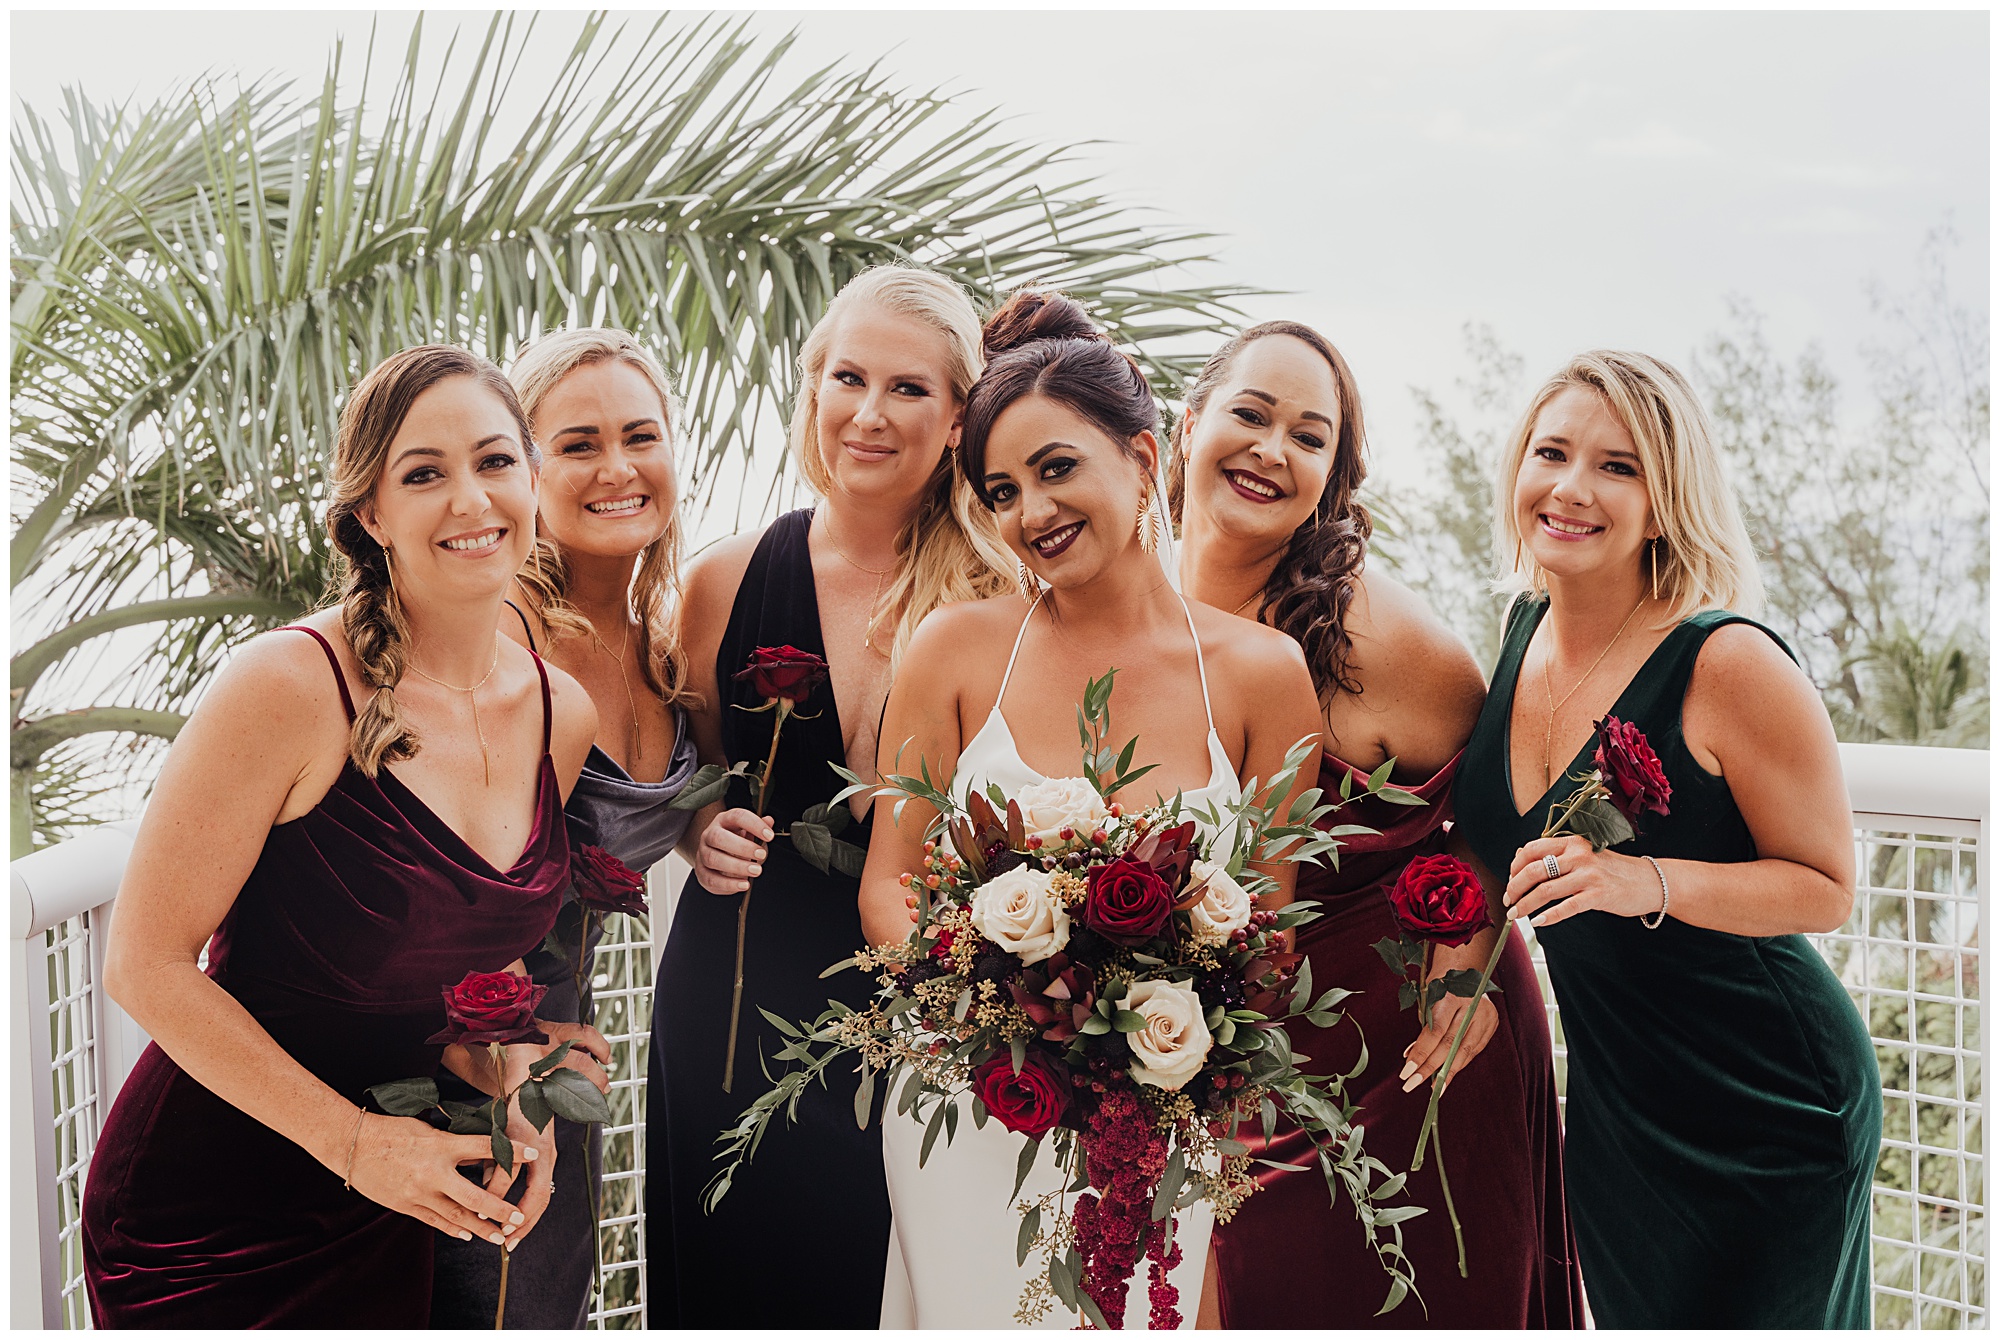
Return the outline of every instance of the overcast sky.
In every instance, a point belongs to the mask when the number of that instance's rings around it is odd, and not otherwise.
[[[1466,368],[1460,328],[1488,322],[1539,378],[1572,351],[1603,345],[1643,349],[1682,364],[1738,294],[1765,312],[1773,342],[1789,354],[1817,340],[1842,372],[1859,373],[1858,347],[1872,335],[1865,283],[1908,286],[1926,233],[1948,221],[1959,233],[1954,288],[1982,313],[1987,301],[1989,156],[1988,17],[1982,13],[900,13],[768,13],[754,20],[769,35],[801,30],[795,70],[829,61],[876,62],[910,89],[951,88],[970,110],[999,107],[1017,135],[1046,142],[1104,140],[1083,155],[1115,196],[1158,210],[1160,221],[1220,232],[1207,279],[1290,291],[1245,302],[1252,317],[1294,316],[1321,328],[1344,349],[1360,378],[1380,465],[1393,476],[1415,433],[1410,386],[1448,387]],[[204,70],[290,76],[316,89],[335,35],[347,33],[356,66],[371,14],[15,13],[12,17],[12,95],[52,114],[67,84],[100,98],[156,97]],[[547,15],[521,83],[531,88],[533,61],[558,65],[578,16]],[[383,14],[381,39],[399,52],[413,15]],[[432,30],[483,27],[484,15],[433,14]]]

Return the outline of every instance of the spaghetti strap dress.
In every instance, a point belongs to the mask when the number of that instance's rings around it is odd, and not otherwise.
[[[884,1157],[894,1216],[880,1321],[881,1329],[1013,1329],[1024,1289],[1042,1273],[1039,1260],[1021,1261],[1018,1248],[1020,1220],[1012,1205],[1062,1191],[1064,1180],[1052,1159],[1041,1156],[1013,1196],[1023,1139],[997,1122],[961,1122],[954,1138],[937,1142],[923,1158],[923,1125],[909,1117],[888,1113],[882,1117]],[[1001,706],[1039,595],[1024,618],[992,708],[980,729],[961,749],[950,787],[961,803],[969,792],[996,786],[1006,795],[1047,779],[1024,762]],[[1184,600],[1207,720],[1208,782],[1182,793],[1183,812],[1194,817],[1205,841],[1216,836],[1198,816],[1209,811],[1224,816],[1241,798],[1240,780],[1214,725],[1198,635]],[[1168,1274],[1182,1301],[1183,1328],[1191,1327],[1197,1314],[1214,1214],[1205,1203],[1179,1211],[1174,1237],[1182,1259]],[[1141,1267],[1129,1283],[1126,1317],[1143,1319],[1150,1310],[1148,1273]],[[1075,1318],[1058,1306],[1037,1323],[1040,1328],[1067,1328]],[[1041,710],[1071,711],[1066,704],[1045,704]],[[1217,861],[1227,860],[1228,847],[1211,853]]]
[[[681,894],[658,972],[647,1095],[646,1233],[650,1324],[656,1327],[779,1328],[874,1328],[878,1318],[890,1223],[878,1124],[859,1129],[854,1114],[857,1073],[835,1073],[805,1091],[794,1123],[761,1144],[712,1215],[704,1212],[701,1193],[717,1172],[717,1139],[767,1087],[768,1058],[784,1044],[761,1010],[792,1020],[812,1020],[835,998],[861,1008],[875,987],[864,973],[819,974],[864,946],[856,878],[809,865],[783,837],[772,842],[748,910],[741,1017],[732,1093],[722,1091],[738,910],[744,895],[717,896],[691,876]],[[751,686],[733,679],[756,647],[785,645],[823,656],[825,649],[807,539],[812,510],[802,509],[778,517],[761,538],[742,578],[717,655],[723,749],[730,762],[765,759],[774,718]],[[783,727],[768,811],[780,832],[845,786],[830,765],[845,762],[844,737],[831,686],[822,683]],[[754,791],[739,779],[726,798],[731,807],[754,808]],[[868,826],[856,822],[840,836],[865,845]]]
[[[1495,973],[1498,1029],[1483,1051],[1453,1079],[1439,1105],[1446,1168],[1465,1239],[1467,1276],[1458,1275],[1457,1247],[1434,1159],[1410,1178],[1396,1203],[1423,1206],[1427,1213],[1403,1224],[1404,1242],[1421,1296],[1377,1317],[1388,1286],[1349,1204],[1330,1205],[1324,1180],[1316,1170],[1301,1173],[1254,1167],[1260,1187],[1215,1234],[1221,1321],[1224,1328],[1379,1328],[1565,1329],[1583,1326],[1582,1286],[1565,1201],[1560,1119],[1545,1004],[1525,944],[1513,931]],[[1417,1011],[1398,1007],[1399,983],[1372,946],[1399,933],[1386,895],[1411,859],[1443,851],[1462,754],[1412,791],[1429,803],[1410,807],[1360,794],[1368,774],[1325,752],[1319,781],[1330,797],[1350,774],[1358,797],[1325,821],[1377,830],[1343,838],[1337,869],[1313,862],[1299,869],[1295,898],[1320,903],[1321,918],[1300,928],[1297,947],[1309,961],[1315,981],[1347,986],[1346,1019],[1329,1031],[1294,1019],[1286,1028],[1313,1073],[1351,1073],[1366,1044],[1368,1064],[1348,1086],[1368,1150],[1397,1169],[1408,1168],[1430,1095],[1428,1084],[1405,1094],[1399,1077],[1403,1051],[1421,1031]],[[1256,1156],[1310,1168],[1315,1156],[1306,1134],[1287,1122]]]
[[[1569,1198],[1592,1315],[1599,1326],[1621,1328],[1865,1328],[1870,1322],[1870,1189],[1881,1137],[1881,1078],[1867,1030],[1845,989],[1803,935],[1745,936],[1692,926],[1668,915],[1654,932],[1635,918],[1589,910],[1539,932],[1568,1047],[1566,1162]],[[1622,853],[1717,863],[1754,861],[1757,847],[1725,780],[1697,764],[1682,736],[1682,703],[1702,645],[1716,629],[1736,622],[1771,631],[1729,611],[1709,611],[1683,621],[1657,647],[1609,711],[1643,730],[1663,763],[1671,791],[1668,816],[1649,815]],[[1511,610],[1489,697],[1468,746],[1458,788],[1458,823],[1483,862],[1504,873],[1520,847],[1539,836],[1548,806],[1568,793],[1570,775],[1588,766],[1593,738],[1523,814],[1512,792],[1508,730],[1521,662],[1548,603],[1523,599]]]
[[[578,1329],[587,1319],[597,1252],[592,1240],[594,1197],[602,1217],[602,1127],[556,1118],[556,1187],[536,1229],[510,1256],[506,1316],[507,1329]],[[676,712],[676,737],[665,775],[657,782],[639,782],[594,743],[564,809],[572,851],[586,844],[601,847],[633,869],[643,872],[671,851],[693,815],[670,807],[699,765],[684,713]],[[467,1242],[441,1233],[435,1237],[436,1259],[431,1317],[432,1329],[490,1328],[498,1305],[501,1247],[477,1238]],[[579,1001],[575,959],[544,944],[523,957],[531,978],[548,989],[537,1015],[555,1022],[595,1022],[591,991],[601,923],[586,944],[583,998]],[[438,1078],[443,1095],[474,1103],[479,1099],[463,1081],[446,1073]],[[510,601],[534,652],[539,649],[525,615]],[[564,886],[564,907],[573,902],[573,885]]]
[[[257,863],[209,944],[207,973],[295,1060],[348,1101],[365,1103],[369,1086],[435,1072],[443,1049],[424,1040],[446,1025],[441,991],[472,971],[503,970],[540,942],[552,925],[570,867],[558,779],[548,752],[550,699],[546,672],[538,657],[545,725],[535,815],[525,848],[507,871],[492,867],[385,766],[371,780],[350,762],[314,810],[271,829]],[[434,1229],[354,1192],[303,1148],[201,1086],[153,1043],[144,1050],[107,1117],[87,1178],[81,1217],[85,1278],[96,1325],[106,1328],[425,1327],[430,1315]],[[331,645],[314,629],[299,627],[322,644],[350,721],[354,707]]]

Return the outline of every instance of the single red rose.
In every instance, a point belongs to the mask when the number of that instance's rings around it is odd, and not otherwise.
[[[738,680],[750,682],[756,693],[767,701],[783,699],[795,705],[804,700],[828,677],[828,665],[822,657],[787,645],[775,647],[759,647],[753,650],[745,668],[733,677]]]
[[[598,912],[620,912],[630,915],[642,916],[648,914],[644,876],[601,847],[582,844],[573,855],[571,873],[578,901],[587,909]]]
[[[1668,803],[1671,793],[1661,762],[1644,734],[1634,724],[1608,716],[1598,725],[1599,739],[1594,760],[1615,805],[1635,826],[1641,813],[1649,811],[1663,816],[1669,814]]]
[[[1392,910],[1399,925],[1409,934],[1449,947],[1465,944],[1491,923],[1483,888],[1471,867],[1455,856],[1441,853],[1414,858],[1404,869],[1389,895]]]
[[[447,1027],[426,1041],[432,1044],[460,1044],[468,1046],[524,1041],[546,1043],[548,1038],[536,1025],[534,1011],[549,990],[526,976],[510,972],[468,973],[456,986],[442,990],[448,1021]]]
[[[1093,869],[1088,878],[1088,890],[1082,916],[1085,926],[1111,942],[1129,947],[1143,943],[1161,933],[1172,917],[1174,899],[1171,888],[1148,863],[1122,858]]]
[[[1033,1049],[1025,1055],[1020,1073],[1014,1073],[1011,1055],[1000,1055],[975,1068],[971,1077],[974,1090],[987,1109],[1007,1130],[1038,1139],[1059,1123],[1069,1103],[1071,1088],[1069,1075],[1061,1065]]]

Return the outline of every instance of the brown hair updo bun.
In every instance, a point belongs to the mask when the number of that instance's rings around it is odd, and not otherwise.
[[[1160,420],[1152,389],[1135,361],[1114,346],[1077,302],[1056,291],[1033,290],[1017,293],[985,322],[982,338],[988,361],[966,404],[959,455],[962,472],[977,496],[991,509],[984,485],[986,444],[993,425],[1005,410],[1028,395],[1039,395],[1062,404],[1099,429],[1135,461],[1140,459],[1129,443],[1142,432],[1157,432]]]

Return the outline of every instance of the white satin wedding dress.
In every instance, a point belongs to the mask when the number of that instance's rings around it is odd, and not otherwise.
[[[1044,1265],[1038,1251],[1016,1264],[1019,1218],[1010,1201],[1022,1139],[990,1118],[983,1129],[974,1127],[968,1102],[962,1099],[956,1137],[949,1146],[940,1134],[922,1168],[918,1162],[924,1126],[891,1110],[884,1117],[884,1159],[893,1215],[881,1317],[882,1329],[1012,1329],[1022,1291]],[[1029,622],[1024,620],[990,715],[960,755],[952,787],[961,800],[969,789],[995,783],[1008,795],[1044,778],[1023,763],[1000,707]],[[1178,1290],[1183,1328],[1191,1327],[1197,1312],[1213,1219],[1205,1203],[1180,1212],[1176,1235],[1183,1261],[1168,1276]],[[1182,794],[1187,809],[1222,812],[1242,794],[1235,772],[1215,730],[1198,635],[1196,652],[1206,713],[1211,774],[1206,786]],[[1060,1189],[1064,1181],[1055,1168],[1051,1136],[1047,1137],[1020,1194],[1025,1202]],[[1142,1259],[1135,1271],[1127,1304],[1126,1327],[1144,1330],[1148,1314],[1148,1263]],[[1039,1327],[1068,1329],[1077,1321],[1058,1301]]]

